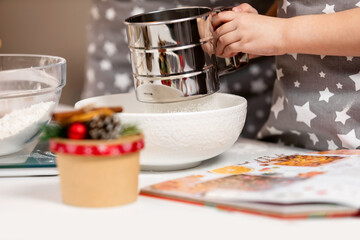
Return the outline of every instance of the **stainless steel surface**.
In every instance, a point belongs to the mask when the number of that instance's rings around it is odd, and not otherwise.
[[[133,16],[126,19],[129,46],[131,54],[131,59],[136,92],[137,97],[139,101],[148,102],[172,102],[181,101],[214,93],[219,90],[219,75],[227,73],[236,69],[247,61],[247,55],[241,54],[228,59],[220,59],[219,62],[214,54],[215,49],[213,36],[214,32],[211,22],[212,16],[217,13],[212,9],[207,7],[186,7],[153,12]]]
[[[238,69],[247,65],[249,61],[249,57],[248,54],[244,53],[239,53],[232,57],[224,58],[217,57],[216,59],[218,71],[220,76],[236,71]],[[224,11],[231,11],[233,7],[216,7],[218,8],[214,8],[214,12],[217,13]]]

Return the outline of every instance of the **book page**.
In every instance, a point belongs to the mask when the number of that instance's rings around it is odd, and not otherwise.
[[[179,198],[192,199],[203,202],[240,204],[242,202],[288,204],[325,204],[337,204],[356,209],[360,207],[360,150],[335,150],[337,151],[315,152],[285,156],[263,157],[237,165],[227,166],[199,174],[160,183],[144,188],[143,193]]]

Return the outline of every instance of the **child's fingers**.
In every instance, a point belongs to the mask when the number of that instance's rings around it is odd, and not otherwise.
[[[236,14],[234,12],[230,11],[225,11],[217,14],[212,17],[212,25],[214,29],[215,29],[221,25],[222,24],[228,22],[232,20],[236,17]]]
[[[229,45],[235,42],[240,41],[241,37],[236,31],[232,31],[221,36],[217,39],[216,48],[216,55],[221,56],[223,55],[224,51],[225,48]],[[233,52],[235,52],[234,50]]]
[[[216,39],[221,36],[225,34],[233,31],[236,30],[236,27],[233,22],[228,22],[224,24],[217,28],[215,32],[215,37]]]
[[[237,54],[233,54],[236,53],[241,52],[242,43],[239,41],[237,42],[235,42],[227,45],[223,50],[222,56],[225,57],[231,57]]]
[[[232,7],[232,11],[237,12],[244,12],[258,14],[257,10],[247,3],[242,3],[244,4],[241,4],[233,8]]]

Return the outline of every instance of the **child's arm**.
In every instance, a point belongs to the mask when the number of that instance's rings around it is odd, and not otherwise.
[[[355,56],[360,56],[360,31],[359,27],[360,19],[360,8],[329,14],[315,15],[301,16],[288,19],[287,27],[284,32],[284,52],[291,53],[302,53],[324,55]]]
[[[217,45],[216,54],[223,57],[228,57],[233,55],[238,52],[244,52],[257,55],[279,55],[287,53],[300,53],[326,55],[360,56],[360,32],[357,25],[360,21],[360,8],[340,12],[331,14],[311,15],[297,17],[285,19],[263,16],[252,13],[223,12],[214,17],[213,22],[214,26],[225,23],[214,32],[218,38]]]

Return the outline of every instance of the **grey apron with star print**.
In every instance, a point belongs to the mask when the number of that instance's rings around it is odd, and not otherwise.
[[[82,96],[84,98],[95,96],[133,91],[133,86],[132,71],[127,43],[125,26],[123,22],[126,17],[140,13],[183,6],[207,6],[211,7],[222,6],[234,6],[242,2],[247,2],[251,4],[261,13],[265,13],[272,4],[273,0],[249,0],[251,1],[240,0],[235,3],[233,0],[93,0],[90,12],[88,31],[88,47],[86,73],[86,80]],[[270,111],[272,90],[275,76],[275,66],[273,57],[263,57],[261,58],[252,60],[248,67],[242,69],[232,74],[222,77],[221,82],[221,92],[226,92],[242,96],[247,98],[249,111],[247,115],[246,123],[242,132],[242,136],[250,138],[255,138],[257,133],[266,120]]]
[[[298,54],[287,54],[276,57],[276,65],[277,79],[275,83],[271,110],[268,120],[259,133],[258,138],[265,140],[283,143],[305,148],[319,150],[330,150],[344,148],[360,148],[360,57],[344,56],[325,56]],[[301,15],[316,14],[327,14],[360,7],[360,0],[319,0],[315,1],[303,0],[280,0],[278,7],[278,16],[285,18]]]

